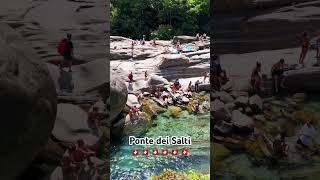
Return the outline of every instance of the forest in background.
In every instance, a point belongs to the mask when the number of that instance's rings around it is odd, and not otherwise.
[[[164,40],[172,39],[176,35],[195,35],[198,33],[207,33],[209,30],[209,7],[210,9],[209,0],[111,0],[111,34],[115,36],[122,36],[134,39],[142,39],[142,35],[146,35],[147,39],[156,38]]]

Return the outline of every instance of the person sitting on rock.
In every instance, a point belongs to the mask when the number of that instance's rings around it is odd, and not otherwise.
[[[78,171],[77,166],[74,160],[73,154],[76,150],[76,146],[74,144],[69,147],[68,148],[64,154],[62,158],[61,163],[62,170],[63,180],[77,180],[77,173]]]
[[[280,91],[281,85],[280,87],[281,81],[281,77],[284,71],[284,68],[285,62],[283,58],[282,57],[279,61],[272,66],[271,72],[273,83],[273,91],[274,95],[276,94]]]
[[[129,83],[132,83],[133,81],[133,73],[131,71],[129,75],[128,74]]]
[[[276,157],[284,158],[288,157],[288,150],[289,146],[288,145],[285,141],[285,133],[281,133],[279,138],[275,139],[273,143],[273,152]]]
[[[300,134],[298,141],[297,139],[297,144],[300,145],[305,148],[311,148],[312,146],[313,140],[316,135],[316,130],[314,126],[313,125],[313,121],[309,120],[309,121],[305,123],[301,130],[299,136]]]
[[[254,93],[259,93],[261,91],[260,86],[261,88],[261,83],[262,79],[260,74],[261,70],[261,63],[257,62],[256,65],[256,66],[253,70],[251,76],[251,85]]]
[[[196,39],[199,41],[200,36],[198,32],[196,35]]]
[[[176,44],[176,48],[180,53],[181,49],[181,44],[179,39]]]
[[[174,85],[177,90],[179,90],[181,86],[178,78],[174,81]]]
[[[209,103],[207,99],[205,99],[205,100],[202,104],[203,107],[207,110],[209,110]]]
[[[159,99],[161,96],[161,89],[162,88],[158,87],[156,89],[155,97]]]
[[[155,48],[156,44],[156,39],[155,37],[152,41],[152,46],[154,46]]]
[[[176,86],[173,84],[170,86],[172,93],[175,93],[176,91]]]
[[[203,39],[207,39],[207,35],[205,33],[202,35]]]

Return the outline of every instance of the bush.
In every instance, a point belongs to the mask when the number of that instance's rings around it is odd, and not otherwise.
[[[151,35],[152,38],[155,38],[163,40],[168,40],[172,39],[175,34],[173,29],[172,26],[168,25],[160,25],[157,30],[152,32]]]

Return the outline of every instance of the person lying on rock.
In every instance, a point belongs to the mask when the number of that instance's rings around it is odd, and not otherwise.
[[[257,93],[261,92],[260,86],[261,88],[261,83],[262,79],[260,74],[261,70],[261,64],[262,63],[258,62],[257,61],[256,66],[253,70],[251,76],[251,84],[253,92],[253,93]]]
[[[313,121],[309,120],[310,121],[306,122],[300,131],[299,138],[296,143],[304,148],[312,148],[314,138],[316,135],[316,130],[313,124]]]
[[[288,151],[289,147],[287,143],[285,141],[285,134],[284,132],[280,134],[280,137],[279,137],[273,141],[273,154],[277,157],[281,158],[285,158],[288,157]]]

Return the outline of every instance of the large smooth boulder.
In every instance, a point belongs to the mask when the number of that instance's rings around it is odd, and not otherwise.
[[[169,84],[168,80],[160,76],[156,75],[152,75],[148,81],[148,85],[152,86],[163,85],[167,85]]]
[[[174,36],[173,39],[173,43],[178,43],[176,42],[180,41],[180,43],[190,43],[198,40],[197,39],[197,38],[193,36]]]
[[[216,94],[219,96],[220,100],[224,102],[225,103],[230,103],[234,101],[233,97],[228,93],[223,91],[219,92]]]
[[[161,57],[162,58],[159,65],[159,69],[163,69],[171,67],[181,66],[182,65],[186,65],[190,63],[190,62],[189,58],[181,54],[168,54]]]
[[[129,94],[127,100],[126,105],[132,108],[132,107],[137,106],[135,107],[140,108],[141,106],[139,102],[138,101],[137,95],[136,97],[134,94]]]
[[[79,107],[71,104],[58,104],[57,118],[55,124],[54,128],[52,132],[53,136],[57,139],[63,142],[75,142],[79,139],[83,139],[87,145],[95,145],[98,141],[98,137],[94,135],[88,124],[88,116],[86,112]]]
[[[249,98],[246,96],[242,96],[238,97],[235,101],[235,105],[240,107],[244,107],[248,105],[249,101]]]
[[[53,127],[57,109],[57,105],[56,94],[54,84],[46,67],[34,53],[28,44],[15,31],[5,24],[0,24],[0,87],[1,91],[0,96],[1,103],[0,108],[2,122],[0,134],[1,147],[0,178],[4,180],[9,179],[13,179],[21,173],[32,161],[35,157],[46,145],[50,136]]]
[[[244,114],[238,110],[234,110],[232,113],[232,122],[235,128],[236,132],[241,133],[248,134],[254,131],[255,124],[252,118]]]
[[[210,107],[213,117],[214,118],[216,122],[223,121],[230,121],[231,117],[230,111],[225,107],[225,104],[218,99],[217,99],[212,102],[211,101],[211,105]]]
[[[116,77],[116,75],[111,74],[110,91],[110,95],[109,102],[107,102],[111,105],[110,108],[110,114],[109,121],[112,122],[120,113],[124,108],[126,104],[128,95],[128,93],[126,85],[120,78]]]

